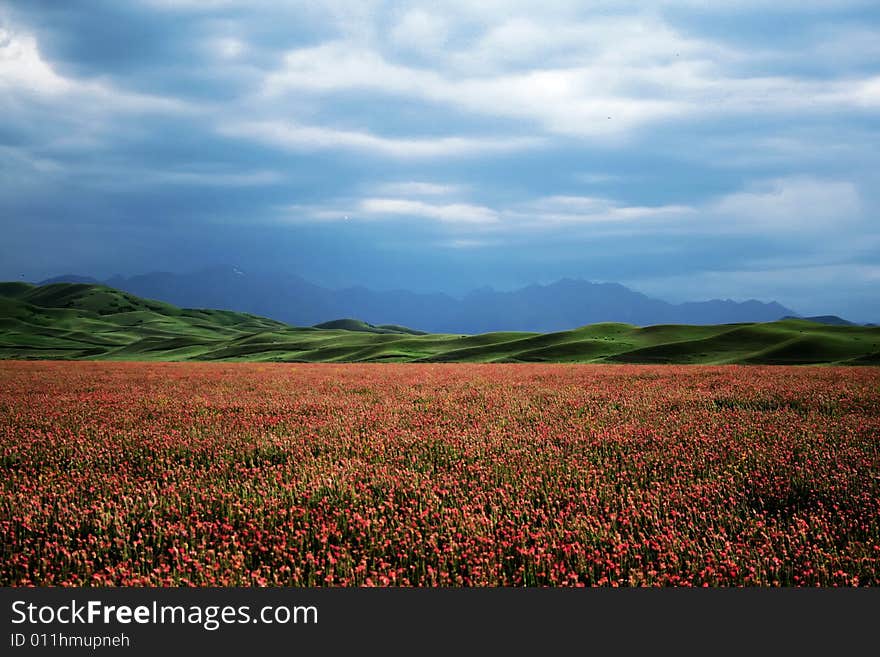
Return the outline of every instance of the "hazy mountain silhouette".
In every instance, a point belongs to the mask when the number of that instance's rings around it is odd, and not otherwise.
[[[185,274],[159,272],[127,277],[115,276],[105,281],[106,285],[143,297],[164,301],[181,307],[225,309],[251,313],[296,325],[308,326],[340,318],[353,317],[375,325],[396,324],[433,332],[476,333],[501,330],[558,331],[592,323],[611,321],[643,326],[655,324],[708,324],[774,321],[797,313],[775,302],[716,300],[675,304],[652,298],[616,283],[594,283],[582,280],[564,279],[548,285],[533,285],[507,292],[482,287],[459,299],[446,294],[418,293],[404,290],[378,291],[361,287],[327,289],[294,275],[248,273],[232,266],[217,266]],[[83,281],[87,276],[57,277],[51,281]]]
[[[40,285],[45,285],[57,283],[72,283],[95,284],[99,284],[102,282],[93,277],[71,274],[62,275],[53,277],[40,282]]]
[[[835,315],[821,315],[823,316],[800,317],[784,317],[781,319],[801,319],[817,323],[835,326],[854,326],[856,324]]]

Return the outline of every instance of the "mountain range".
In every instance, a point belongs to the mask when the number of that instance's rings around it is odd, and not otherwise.
[[[57,283],[40,286],[19,282],[0,282],[0,359],[28,359],[174,361],[366,362],[641,363],[668,364],[809,364],[876,365],[880,362],[880,328],[830,325],[796,319],[775,322],[725,324],[712,326],[656,325],[643,328],[621,323],[599,323],[557,332],[495,332],[476,335],[430,334],[397,325],[374,325],[358,320],[336,320],[309,327],[298,327],[249,314],[223,310],[181,308],[97,284]]]
[[[65,275],[40,282],[45,285],[59,282],[101,284],[139,296],[189,308],[209,308],[250,313],[294,325],[307,326],[342,318],[357,318],[376,325],[389,324],[408,326],[434,333],[455,333],[474,334],[492,331],[558,331],[600,322],[620,322],[638,326],[665,324],[711,325],[733,323],[775,321],[787,316],[797,316],[796,312],[775,302],[714,300],[675,304],[650,297],[616,283],[600,283],[565,278],[549,285],[532,285],[512,291],[499,291],[485,287],[477,289],[460,298],[441,293],[422,293],[403,290],[376,291],[360,286],[341,289],[326,288],[291,274],[265,274],[245,272],[235,266],[217,266],[188,273],[157,272],[126,277],[118,276],[102,281],[87,276]]]

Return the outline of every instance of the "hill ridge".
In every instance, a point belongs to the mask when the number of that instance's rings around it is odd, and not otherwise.
[[[250,314],[222,310],[182,308],[104,286],[84,283],[55,283],[43,286],[14,282],[0,284],[0,359],[227,360],[306,362],[541,362],[741,364],[880,364],[880,328],[829,325],[795,319],[774,322],[707,325],[656,324],[645,328],[617,322],[596,323],[556,332],[505,331],[476,334],[425,333],[395,325],[374,325],[358,320],[334,320],[317,326],[299,327]]]
[[[496,330],[511,330],[543,332],[565,330],[575,326],[606,321],[619,321],[642,326],[662,323],[713,324],[743,321],[773,321],[796,312],[775,302],[716,300],[672,303],[651,297],[618,283],[566,278],[547,284],[532,284],[513,290],[501,291],[486,287],[474,289],[460,297],[442,293],[423,293],[404,290],[372,290],[362,285],[337,289],[322,287],[295,275],[245,272],[232,265],[224,265],[183,274],[159,272],[128,277],[115,276],[103,283],[142,297],[162,300],[182,307],[205,307],[247,312],[300,326],[309,326],[325,322],[330,318],[354,318],[377,327],[392,324],[417,327],[432,332],[473,334]],[[71,280],[77,282],[86,277],[70,275]]]

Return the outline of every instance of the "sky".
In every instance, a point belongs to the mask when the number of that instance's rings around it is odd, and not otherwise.
[[[568,278],[618,282],[670,302],[719,298],[775,300],[803,314],[835,313],[857,321],[880,321],[880,13],[875,0],[737,0],[581,1],[455,0],[426,2],[233,0],[0,1],[0,279],[35,281],[65,272],[104,277],[232,264],[243,270],[294,273],[322,285],[462,293],[484,285],[504,289]]]

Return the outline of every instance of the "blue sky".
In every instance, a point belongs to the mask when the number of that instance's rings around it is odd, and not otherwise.
[[[0,278],[34,280],[69,271],[103,277],[157,270],[185,271],[217,263],[296,273],[319,283],[453,292],[489,285],[503,289],[567,277],[617,282],[671,301],[717,298],[776,300],[803,313],[838,313],[857,320],[880,321],[880,12],[871,0],[593,2],[500,0],[431,2],[212,0],[135,0],[128,2],[0,2]]]

